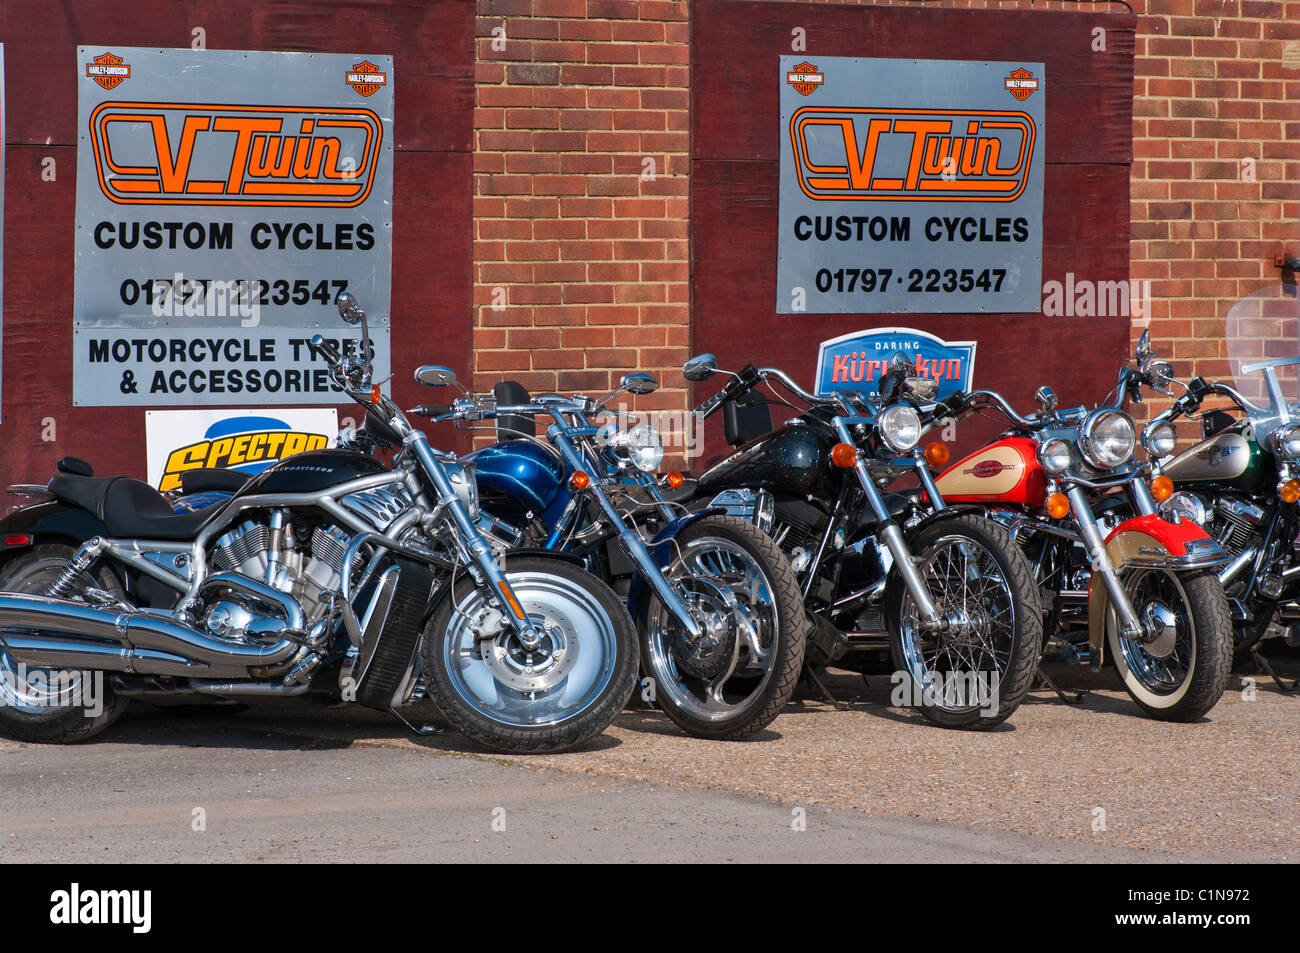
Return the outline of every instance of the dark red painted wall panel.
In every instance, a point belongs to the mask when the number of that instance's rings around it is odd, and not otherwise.
[[[99,0],[0,7],[0,38],[5,44],[6,72],[3,421],[0,425],[0,486],[16,482],[45,482],[57,458],[70,454],[89,459],[99,472],[145,476],[144,408],[75,408],[71,407],[73,250],[75,219],[76,120],[75,51],[77,45],[186,47],[194,26],[205,28],[209,48],[393,54],[396,74],[392,302],[393,396],[406,407],[429,399],[429,392],[413,383],[410,373],[417,363],[444,363],[464,372],[470,368],[472,320],[472,133],[474,0],[444,0],[313,3],[300,0],[146,0],[128,5]],[[441,427],[434,440],[450,449],[468,449],[464,437]],[[41,181],[42,160],[49,155],[56,160],[57,181]],[[42,442],[42,420],[53,417],[57,441]],[[341,415],[357,415],[355,406],[340,406]]]
[[[1123,15],[841,6],[723,0],[695,0],[692,10],[692,350],[715,352],[725,368],[749,361],[782,367],[807,387],[811,383],[817,342],[856,330],[881,326],[912,326],[950,340],[978,340],[975,385],[996,388],[1026,409],[1037,386],[1050,383],[1066,405],[1103,399],[1128,351],[1129,325],[1127,318],[1049,318],[1037,315],[778,315],[775,311],[775,269],[777,254],[779,103],[773,66],[778,55],[790,52],[791,30],[800,25],[807,31],[808,56],[867,56],[1041,61],[1047,66],[1047,163],[1044,184],[1043,281],[1065,281],[1068,271],[1097,282],[1129,279],[1129,195],[1134,17]],[[993,433],[993,427],[976,421],[962,428],[959,447],[971,447]],[[1107,53],[1093,53],[1090,47],[1094,25],[1107,29]],[[722,450],[719,425],[706,431],[708,455]],[[710,395],[717,384],[696,385],[696,399]]]

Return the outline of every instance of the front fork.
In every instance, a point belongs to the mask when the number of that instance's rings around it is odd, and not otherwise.
[[[943,629],[946,624],[918,570],[901,529],[893,519],[867,467],[862,453],[858,451],[855,456],[855,470],[868,503],[881,527],[880,531],[915,605],[922,624],[929,629]],[[833,423],[841,441],[856,448],[857,444],[849,430],[849,423],[869,423],[865,419],[835,417]],[[945,508],[940,495],[924,466],[918,466],[918,473],[933,505],[937,509]]]
[[[618,537],[621,547],[636,566],[643,579],[649,582],[658,597],[687,631],[692,639],[699,638],[703,633],[702,627],[679,592],[656,563],[639,532],[633,527],[629,527],[622,514],[615,508],[599,485],[599,468],[590,468],[559,423],[547,429],[549,436],[572,472],[592,470],[595,475],[587,489],[595,499],[601,511],[612,527],[622,527]]]
[[[1139,639],[1145,631],[1121,582],[1118,573],[1105,548],[1105,542],[1081,486],[1075,485],[1068,488],[1067,495],[1089,556],[1093,572],[1100,577],[1109,597],[1118,614],[1123,636],[1129,639]],[[1138,481],[1142,489],[1147,489]]]
[[[499,597],[522,647],[530,651],[541,645],[543,634],[530,620],[516,596],[492,550],[471,518],[470,513],[452,485],[445,469],[420,431],[413,430],[406,436],[406,443],[412,450],[421,467],[435,487],[457,527],[460,543],[473,561],[481,576]]]

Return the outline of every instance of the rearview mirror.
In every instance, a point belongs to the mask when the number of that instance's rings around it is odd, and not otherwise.
[[[691,358],[683,365],[683,375],[687,381],[703,381],[712,377],[717,368],[717,360],[714,354],[706,353]]]
[[[938,387],[938,381],[932,378],[914,376],[905,378],[903,385],[903,395],[921,401],[932,401],[937,397]]]
[[[455,384],[457,379],[454,371],[447,367],[439,365],[425,365],[416,369],[414,376],[417,382],[432,387],[441,387]]]
[[[1143,331],[1136,348],[1136,357],[1139,364],[1143,363],[1151,356],[1150,337],[1150,331],[1148,329]]]
[[[1056,408],[1058,404],[1058,399],[1051,387],[1047,386],[1042,386],[1035,393],[1035,398],[1043,414],[1051,414]]]
[[[644,395],[652,393],[658,389],[658,384],[654,377],[645,373],[635,372],[623,376],[620,382],[620,386],[629,393],[636,395]]]
[[[360,307],[355,297],[348,292],[342,291],[337,295],[335,303],[340,316],[344,322],[353,325],[360,323],[365,316],[364,312]]]

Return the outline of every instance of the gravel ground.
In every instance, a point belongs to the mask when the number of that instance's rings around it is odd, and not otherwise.
[[[1300,861],[1300,770],[1296,758],[1300,735],[1300,697],[1280,695],[1270,678],[1257,678],[1254,699],[1246,699],[1242,675],[1234,674],[1224,698],[1201,722],[1189,725],[1161,723],[1142,717],[1112,675],[1053,665],[1047,669],[1062,687],[1089,689],[1081,705],[1064,705],[1049,690],[1036,691],[1007,724],[983,734],[933,728],[919,714],[888,706],[888,678],[834,673],[829,683],[840,707],[823,700],[799,700],[753,740],[734,744],[688,738],[656,711],[627,710],[586,749],[561,755],[493,759],[549,770],[650,782],[661,789],[684,788],[719,791],[796,806],[842,808],[870,815],[962,824],[979,829],[1074,839],[1094,846],[1213,856],[1223,860]],[[452,733],[415,738],[390,716],[353,707],[325,710],[293,706],[259,706],[236,716],[203,719],[205,731],[311,737],[324,744],[401,746],[445,753],[475,753],[466,740]],[[179,727],[176,717],[141,708],[126,717],[136,724]],[[424,705],[413,711],[435,725],[437,712]],[[1282,661],[1293,677],[1300,665],[1295,657]]]

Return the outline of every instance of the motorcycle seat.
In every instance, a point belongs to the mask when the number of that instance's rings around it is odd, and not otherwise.
[[[103,523],[109,534],[121,538],[165,539],[191,539],[220,508],[218,504],[190,513],[176,514],[158,490],[144,482],[126,477],[95,478],[59,472],[50,481],[49,490],[59,500],[92,513]]]

